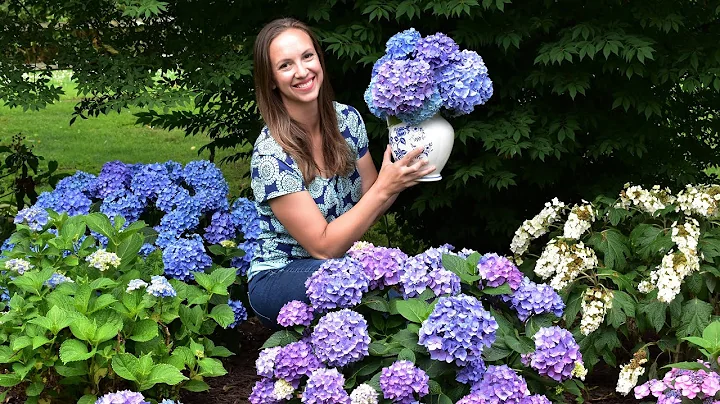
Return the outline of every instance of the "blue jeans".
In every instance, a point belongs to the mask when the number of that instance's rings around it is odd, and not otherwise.
[[[317,259],[299,259],[291,262],[282,268],[265,270],[254,275],[249,284],[249,301],[252,309],[263,324],[274,329],[280,328],[276,320],[281,307],[290,301],[297,300],[309,303],[306,293],[305,282],[325,261]]]

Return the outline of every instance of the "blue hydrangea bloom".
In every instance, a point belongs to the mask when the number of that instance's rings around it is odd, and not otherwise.
[[[312,346],[308,343],[304,341],[297,341],[289,344],[283,347],[276,355],[275,360],[274,376],[278,379],[282,379],[292,384],[296,389],[302,377],[308,376],[315,370],[323,367],[321,362],[313,352]]]
[[[276,399],[273,393],[274,391],[274,383],[273,379],[269,378],[263,378],[260,380],[256,381],[248,400],[251,404],[278,404],[281,402]]]
[[[460,293],[461,287],[461,281],[458,275],[443,268],[438,268],[428,272],[428,285],[436,296],[449,295],[456,295]]]
[[[241,323],[247,320],[248,314],[246,309],[240,300],[234,300],[228,299],[227,303],[233,311],[234,315],[234,322],[229,325],[229,328],[234,328]]]
[[[126,225],[133,222],[137,221],[145,208],[145,203],[144,199],[126,191],[116,191],[109,194],[102,202],[100,206],[100,212],[104,214],[114,222],[114,218],[118,215],[126,219]]]
[[[416,125],[432,117],[438,113],[443,105],[443,100],[439,93],[435,92],[425,99],[421,106],[417,109],[411,112],[398,112],[397,117],[399,119],[403,122],[412,125]]]
[[[487,367],[482,359],[477,359],[470,362],[458,371],[456,377],[456,381],[473,386],[481,381],[487,369]]]
[[[259,235],[261,230],[259,225],[260,225],[259,215],[257,209],[257,203],[246,198],[239,198],[233,202],[231,209],[232,214],[236,217],[240,224],[240,230],[246,239],[256,239]]]
[[[156,201],[156,207],[160,210],[166,213],[177,209],[191,212],[196,212],[198,216],[200,213],[200,207],[197,201],[194,200],[190,194],[189,191],[178,185],[170,185],[170,186],[162,190],[158,193],[158,197]]]
[[[157,248],[157,247],[152,244],[146,243],[144,243],[139,252],[141,256],[146,258],[150,253],[154,252]]]
[[[97,192],[97,196],[102,199],[117,191],[122,191],[126,192],[129,188],[132,177],[132,171],[131,167],[120,161],[112,161],[104,164],[96,180]]]
[[[427,61],[434,70],[446,66],[459,58],[460,50],[456,42],[443,33],[437,33],[434,35],[430,35],[419,40],[416,45],[418,50],[417,57]]]
[[[523,322],[527,320],[530,316],[548,313],[552,313],[557,317],[561,317],[565,308],[565,304],[560,296],[550,285],[533,283],[529,278],[524,277],[520,287],[511,295],[502,295],[504,301],[509,302],[510,306],[517,312],[518,319]]]
[[[478,275],[482,277],[486,286],[491,287],[498,287],[507,283],[512,291],[518,290],[523,280],[523,274],[510,260],[495,253],[488,253],[481,257],[477,265]]]
[[[72,189],[69,189],[61,193],[57,191],[47,192],[42,193],[38,198],[36,203],[34,206],[45,209],[50,209],[60,213],[66,212],[69,216],[83,215],[89,213],[92,202],[85,194],[80,191]]]
[[[10,297],[9,293],[9,289],[6,287],[0,287],[0,301],[9,301],[11,297]]]
[[[175,184],[180,184],[183,180],[183,168],[181,164],[171,160],[164,162],[163,164],[166,170],[171,181]]]
[[[359,304],[364,293],[368,291],[369,283],[369,278],[357,261],[351,258],[329,260],[323,263],[318,270],[309,277],[305,283],[306,293],[315,310],[322,312],[336,308],[349,308]]]
[[[416,51],[416,45],[421,39],[421,34],[413,28],[403,31],[392,36],[386,43],[386,54],[393,58],[399,59],[409,56]]]
[[[181,237],[177,232],[164,230],[161,226],[157,226],[153,228],[159,233],[155,241],[155,245],[161,249],[165,248],[172,243],[177,241]]]
[[[305,404],[351,404],[350,398],[348,394],[344,389],[345,380],[344,376],[335,369],[321,369],[313,371],[308,380],[304,391],[301,398],[301,402]]]
[[[455,362],[458,366],[462,366],[469,362],[479,359],[484,347],[490,347],[495,340],[498,324],[489,312],[485,310],[479,300],[471,296],[460,294],[460,295],[440,298],[429,318],[424,321],[419,331],[419,343],[428,349],[432,359],[448,362]]]
[[[396,116],[401,113],[411,114],[422,108],[426,100],[432,97],[436,89],[432,71],[428,63],[421,60],[389,60],[379,67],[372,93],[375,107],[387,115]]]
[[[459,54],[458,62],[452,64],[443,69],[435,78],[445,107],[455,116],[472,113],[475,106],[485,104],[493,94],[492,82],[487,74],[487,68],[482,59],[476,52],[464,50]]]
[[[330,366],[344,366],[361,360],[368,355],[370,339],[368,332],[368,324],[361,314],[348,309],[344,309],[339,311],[328,313],[319,320],[311,335],[311,342],[318,358]]]
[[[171,185],[172,181],[169,175],[167,165],[159,163],[150,164],[142,165],[133,176],[130,183],[130,188],[134,194],[140,196],[141,198],[153,200],[157,198],[159,192]]]
[[[429,376],[421,369],[416,367],[412,362],[405,360],[395,361],[391,366],[382,369],[379,383],[384,397],[391,400],[395,403],[404,404],[409,404],[417,402],[416,396],[423,397],[429,393]]]
[[[277,319],[278,324],[283,327],[290,327],[298,325],[303,326],[309,326],[314,318],[314,311],[313,307],[303,302],[297,300],[293,300],[285,304],[280,310]]]
[[[217,211],[212,214],[210,224],[205,228],[204,239],[212,244],[217,244],[224,240],[233,240],[236,236],[241,223],[237,216],[233,215],[230,211]]]
[[[350,256],[359,262],[370,279],[370,290],[381,289],[387,286],[395,285],[399,283],[402,270],[403,264],[408,258],[406,254],[396,248],[376,247],[371,247],[349,252]]]
[[[32,207],[27,207],[19,211],[14,219],[14,224],[24,223],[32,230],[37,231],[41,231],[46,224],[48,223],[49,219],[48,213],[45,209],[35,206],[30,206]]]
[[[69,190],[80,191],[90,198],[95,197],[97,192],[97,176],[82,171],[78,171],[71,176],[63,178],[56,185],[54,189],[60,193],[63,193]]]
[[[177,295],[175,290],[165,277],[153,275],[151,278],[151,284],[146,288],[146,292],[156,297],[174,297]]]
[[[4,240],[2,244],[2,246],[0,246],[0,257],[5,256],[4,252],[8,252],[12,251],[15,246],[15,244],[11,242],[9,238],[5,240]]]
[[[537,370],[539,374],[544,375],[559,382],[567,380],[572,377],[573,370],[578,362],[582,363],[582,357],[579,346],[570,332],[557,326],[552,326],[539,329],[533,337],[536,349],[533,353],[522,355],[521,358],[523,364]]]
[[[416,256],[407,259],[404,264],[400,277],[400,284],[404,299],[415,297],[425,291],[428,286],[429,281],[427,267],[423,261]]]
[[[75,282],[71,279],[62,274],[58,273],[54,273],[51,277],[51,278],[46,281],[45,284],[46,285],[53,289],[58,285],[62,283],[67,282],[73,283]]]
[[[165,269],[165,274],[176,279],[185,281],[186,280],[194,279],[191,272],[203,271],[212,265],[211,258],[206,254],[203,242],[199,235],[193,234],[185,238],[180,238],[168,244],[163,250],[162,257]]]
[[[481,382],[472,387],[472,391],[476,393],[489,404],[499,404],[503,403],[520,404],[524,398],[530,395],[527,385],[524,379],[513,370],[506,365],[496,366],[490,365],[486,371]]]
[[[370,82],[370,83],[364,93],[364,99],[371,113],[377,117],[384,120],[387,118],[387,114],[376,106],[373,99],[373,91],[376,82],[375,73],[373,73],[373,77]]]
[[[140,393],[127,390],[123,390],[113,393],[109,393],[104,395],[97,400],[94,404],[150,404],[150,402],[144,400],[144,396]]]
[[[179,235],[186,231],[194,230],[199,224],[200,219],[199,215],[194,214],[181,209],[176,209],[165,214],[161,219],[159,227],[160,228],[159,232],[166,232],[164,231],[172,232]]]
[[[456,255],[453,251],[454,247],[449,244],[445,244],[436,248],[429,248],[424,252],[415,256],[420,260],[427,265],[429,270],[440,268],[444,268],[442,264],[442,256],[445,254],[449,254]]]
[[[227,203],[227,195],[229,191],[229,187],[221,171],[211,162],[204,160],[191,161],[186,165],[183,171],[183,175],[185,182],[193,189],[195,193],[193,197],[199,202],[202,212],[206,212],[224,208],[228,208]]]
[[[241,276],[245,276],[250,267],[251,261],[258,247],[258,243],[254,241],[249,240],[241,243],[238,247],[246,253],[241,257],[234,257],[231,261],[231,266],[237,269],[237,274]]]

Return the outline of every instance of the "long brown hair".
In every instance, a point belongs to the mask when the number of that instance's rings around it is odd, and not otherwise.
[[[292,28],[304,31],[311,39],[323,71],[324,81],[319,90],[318,105],[324,163],[326,172],[332,175],[348,175],[352,170],[355,162],[349,146],[339,130],[335,108],[333,104],[334,94],[326,73],[323,52],[318,40],[306,24],[292,18],[276,19],[265,25],[259,33],[255,41],[253,54],[255,87],[257,102],[260,113],[272,136],[278,143],[298,164],[306,184],[308,184],[320,173],[320,169],[313,159],[310,134],[305,131],[297,121],[291,118],[282,100],[278,89],[274,89],[273,69],[270,61],[269,48],[272,41],[283,32]]]

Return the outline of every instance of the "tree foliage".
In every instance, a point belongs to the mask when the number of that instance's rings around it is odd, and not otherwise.
[[[705,181],[703,169],[718,160],[720,89],[720,1],[635,1],[611,0],[598,2],[482,0],[335,0],[290,1],[224,0],[211,1],[97,0],[90,2],[58,0],[8,0],[0,9],[0,23],[7,28],[0,35],[0,98],[10,105],[37,109],[57,98],[61,89],[46,86],[48,71],[24,78],[35,60],[74,69],[79,91],[86,97],[78,103],[74,118],[92,116],[138,105],[151,107],[138,118],[143,123],[210,136],[212,149],[253,142],[261,126],[254,104],[251,57],[253,39],[263,24],[279,16],[294,16],[313,25],[325,48],[329,73],[339,101],[354,105],[365,114],[374,153],[381,152],[388,139],[383,123],[369,114],[361,97],[369,81],[371,64],[383,54],[385,40],[398,31],[414,26],[424,35],[440,31],[483,56],[495,85],[494,98],[470,115],[452,120],[456,133],[456,144],[442,182],[418,186],[403,194],[396,208],[418,237],[466,246],[505,247],[508,233],[552,195],[573,201],[618,189],[626,182],[673,185]],[[192,96],[192,108],[176,108]]]

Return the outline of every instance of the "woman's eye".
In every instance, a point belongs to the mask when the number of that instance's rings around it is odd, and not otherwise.
[[[314,54],[313,53],[309,53],[304,55],[305,59],[308,59],[314,56]]]
[[[284,63],[282,64],[278,67],[282,70],[286,69],[289,65],[286,63]]]

